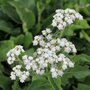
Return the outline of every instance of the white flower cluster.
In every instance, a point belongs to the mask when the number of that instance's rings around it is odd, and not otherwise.
[[[62,72],[66,69],[68,68],[66,67],[74,67],[74,63],[71,61],[70,60],[70,59],[63,54],[61,53],[58,54],[58,52],[63,51],[63,52],[72,53],[76,53],[76,49],[74,45],[75,44],[73,44],[65,39],[66,38],[59,39],[61,38],[54,39],[52,33],[51,35],[51,31],[48,27],[47,29],[42,31],[42,35],[35,36],[33,43],[33,45],[36,45],[34,46],[38,45],[41,47],[37,49],[35,53],[36,57],[35,55],[34,61],[36,62],[35,64],[36,70],[35,70],[37,74],[41,74],[40,75],[44,74],[45,70],[46,67],[47,69],[48,65],[51,67],[49,67],[53,78],[55,78],[59,75],[60,76],[62,76],[64,72]]]
[[[20,45],[17,46],[9,51],[7,54],[8,59],[7,60],[8,64],[13,64],[14,62],[15,61],[19,59],[21,63],[21,65],[17,65],[14,67],[13,68],[10,77],[12,80],[16,80],[17,76],[19,79],[21,83],[25,82],[25,81],[29,76],[31,71],[33,71],[40,75],[46,74],[46,73],[48,69],[54,79],[55,78],[57,78],[57,76],[61,76],[63,75],[65,70],[69,67],[74,67],[74,63],[64,54],[68,53],[66,54],[72,53],[76,53],[77,51],[73,43],[69,41],[64,38],[54,38],[52,32],[53,31],[49,28],[46,28],[46,29],[42,31],[42,35],[38,35],[34,37],[33,44],[35,46],[39,46],[39,48],[37,48],[35,54],[34,52],[33,56],[23,55],[19,56],[24,52],[25,52],[22,46]],[[84,18],[81,15],[74,10],[72,9],[67,9],[63,10],[59,9],[60,10],[56,10],[56,14],[53,16],[54,18],[52,22],[52,26],[56,27],[60,30],[64,29],[67,25],[69,25],[75,21],[75,19],[79,19],[81,20]]]
[[[13,64],[17,57],[23,52],[24,52],[24,50],[22,46],[21,45],[17,45],[16,47],[10,50],[7,54],[8,59],[7,60],[8,64],[11,64],[9,65]]]
[[[42,48],[43,48],[48,49],[51,51],[56,52],[57,52],[63,49],[65,52],[70,53],[71,52],[76,53],[76,49],[74,45],[75,44],[71,44],[73,43],[68,41],[64,38],[63,38],[59,39],[61,38],[54,39],[52,33],[51,35],[51,31],[50,28],[45,28],[47,29],[42,31],[42,35],[35,36],[34,39],[33,44],[34,46],[39,45],[41,47],[41,49],[40,48],[36,50],[40,53],[40,51]]]
[[[16,80],[16,77],[18,77],[21,83],[25,82],[25,80],[29,77],[30,73],[27,71],[21,71],[22,65],[15,65],[17,66],[13,67],[13,71],[12,71],[10,76],[11,80]]]
[[[23,66],[21,65],[16,65],[12,70],[10,78],[13,80],[15,80],[17,76],[18,77],[20,81],[21,82],[23,83],[29,76],[30,75],[30,71],[32,70],[38,74],[41,75],[45,74],[46,70],[46,68],[49,68],[51,73],[52,77],[55,78],[58,76],[62,76],[64,74],[64,70],[65,70],[69,67],[74,67],[74,63],[67,57],[62,53],[62,51],[68,53],[76,53],[76,49],[74,45],[75,44],[73,44],[65,39],[66,38],[60,38],[62,39],[58,38],[53,38],[53,36],[51,32],[51,29],[47,28],[45,28],[47,29],[42,31],[42,35],[35,36],[33,43],[34,46],[38,45],[39,46],[40,46],[33,55],[34,56],[23,55],[21,59],[22,64],[23,62]],[[18,58],[15,57],[17,57],[22,53],[20,52],[24,52],[23,47],[19,45],[20,46],[16,46],[13,50],[12,48],[7,54],[8,58],[11,58],[9,62],[9,59],[7,59],[7,61],[10,65],[11,64]],[[16,58],[13,60],[12,62],[12,58]],[[24,71],[21,70],[23,70],[22,67],[24,68]]]
[[[73,9],[70,9],[68,8],[64,10],[60,9],[58,9],[57,8],[56,13],[53,17],[55,19],[52,20],[52,24],[50,24],[54,27],[56,27],[60,30],[62,30],[67,26],[71,24],[77,19],[82,20],[83,19],[82,15],[77,12]]]
[[[29,56],[26,55],[22,56],[22,59],[24,63],[26,70],[30,70],[31,69],[36,70],[37,69],[35,61],[32,56]]]

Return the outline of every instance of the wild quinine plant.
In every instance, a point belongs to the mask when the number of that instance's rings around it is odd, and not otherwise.
[[[60,79],[63,75],[66,69],[71,68],[73,68],[75,63],[73,61],[72,62],[68,56],[70,54],[75,54],[77,51],[74,44],[66,39],[62,37],[62,34],[64,30],[64,28],[73,23],[74,23],[74,21],[78,19],[78,20],[82,20],[83,19],[82,15],[77,12],[76,11],[72,9],[68,9],[62,10],[63,9],[59,9],[55,11],[57,12],[56,13],[53,17],[52,24],[50,25],[54,28],[53,29],[47,28],[44,30],[43,30],[41,35],[39,35],[35,36],[33,42],[32,42],[35,47],[37,48],[35,52],[34,52],[32,56],[28,56],[23,48],[23,46],[19,45],[15,46],[15,48],[11,49],[7,54],[7,60],[8,64],[12,66],[12,70],[10,76],[11,80],[14,80],[19,79],[21,83],[23,83],[30,78],[31,75],[33,77],[34,73],[35,74],[42,76],[45,76],[47,78],[51,85],[53,90],[62,90],[61,85],[56,88],[57,82],[56,84],[54,83],[53,85],[53,79],[59,77]],[[58,31],[56,30],[56,32],[60,33],[59,37],[55,37],[55,28],[59,29],[58,30]]]

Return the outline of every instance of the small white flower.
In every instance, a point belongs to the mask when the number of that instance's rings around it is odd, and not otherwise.
[[[57,72],[53,72],[52,74],[52,78],[57,78],[58,74]]]
[[[45,43],[42,39],[39,43],[39,45],[44,47],[45,45]]]
[[[69,67],[73,68],[74,67],[74,63],[70,61],[69,63]]]
[[[63,76],[64,73],[63,70],[59,70],[58,73],[58,75]]]
[[[33,57],[31,56],[28,57],[29,60],[33,60]]]
[[[57,24],[54,20],[51,25],[54,27],[58,25]]]
[[[47,34],[46,30],[43,30],[42,33],[45,37]]]
[[[11,65],[15,60],[12,59],[12,57],[8,57],[7,61],[9,65],[10,64]]]
[[[67,65],[64,64],[63,66],[62,64],[62,68],[63,70],[67,69]]]
[[[56,27],[60,30],[62,30],[63,29],[63,25],[61,24],[60,24]]]
[[[26,72],[24,70],[19,78],[21,83],[24,83],[27,78],[28,78],[29,74],[29,72]]]
[[[56,42],[55,38],[54,40],[53,38],[50,42],[51,44],[55,44]]]
[[[61,40],[60,45],[62,47],[66,46],[65,45],[65,42]]]
[[[72,48],[66,47],[64,48],[65,52],[70,53],[71,49]]]
[[[34,40],[33,43],[34,46],[38,45],[38,41],[36,40]]]
[[[55,72],[56,71],[54,67],[52,67],[50,71],[53,72]]]
[[[10,80],[16,80],[16,77],[15,72],[11,72],[10,78],[12,79]]]
[[[72,47],[72,52],[76,53],[77,51],[75,47],[73,49]]]
[[[46,28],[46,31],[49,35],[51,33],[51,29],[50,28]]]
[[[29,64],[27,64],[25,68],[28,70],[32,69],[31,68]]]
[[[52,35],[50,34],[49,33],[46,37],[47,40],[51,40],[52,39]]]

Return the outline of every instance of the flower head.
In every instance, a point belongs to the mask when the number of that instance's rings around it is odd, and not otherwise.
[[[83,19],[82,15],[77,12],[73,9],[70,9],[68,8],[64,10],[60,9],[58,9],[57,8],[56,13],[53,17],[52,24],[50,24],[54,27],[56,27],[60,30],[62,30],[67,26],[71,24],[77,19],[82,20]]]

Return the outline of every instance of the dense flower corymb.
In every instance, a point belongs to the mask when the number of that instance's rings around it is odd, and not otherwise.
[[[16,76],[17,77],[21,80],[19,81],[23,83],[24,81],[25,83],[25,80],[29,77],[30,73],[27,71],[23,71],[21,70],[22,66],[23,65],[15,65],[17,66],[13,67],[12,71],[13,70],[11,73],[10,77],[12,80],[16,80]]]
[[[10,50],[7,54],[8,59],[7,60],[8,64],[13,64],[17,57],[23,52],[24,52],[23,46],[19,45],[16,46],[16,47]]]
[[[77,19],[82,20],[83,19],[82,15],[77,12],[73,9],[70,9],[68,8],[64,10],[60,9],[56,10],[56,14],[53,16],[52,25],[54,27],[56,27],[60,30],[62,30],[67,26],[71,24]]]
[[[76,49],[74,45],[75,44],[73,44],[65,39],[66,38],[53,38],[53,34],[50,32],[53,31],[49,28],[45,28],[47,29],[42,31],[42,35],[35,36],[34,39],[33,44],[34,46],[38,45],[41,47],[37,49],[35,53],[36,55],[34,59],[36,63],[36,67],[37,67],[35,71],[36,71],[36,73],[41,75],[45,73],[45,68],[49,67],[50,68],[50,72],[51,72],[53,78],[56,78],[58,76],[62,76],[64,74],[64,70],[65,70],[69,67],[74,67],[74,63],[67,57],[61,52],[61,51],[65,52],[69,54],[70,53],[76,53]],[[35,43],[36,42],[38,43]]]
[[[46,68],[50,68],[50,71],[53,78],[56,78],[58,76],[62,76],[64,74],[64,70],[65,70],[69,67],[74,67],[74,63],[66,56],[62,52],[62,51],[68,53],[68,54],[71,53],[76,53],[76,49],[74,45],[75,44],[73,44],[64,38],[53,38],[53,35],[50,28],[45,28],[47,29],[42,31],[42,35],[35,36],[34,41],[33,39],[33,44],[34,46],[38,45],[39,47],[33,55],[34,56],[22,55],[22,59],[21,57],[20,59],[23,64],[23,67],[22,65],[17,65],[14,67],[13,67],[10,78],[13,80],[14,80],[18,77],[20,80],[20,82],[24,82],[29,76],[30,75],[30,71],[32,70],[38,74],[40,75],[44,75],[46,71]],[[13,64],[14,62],[17,58],[18,57],[19,59],[19,54],[20,56],[21,52],[24,52],[23,47],[19,45],[12,49],[7,53],[8,58],[11,57],[10,61],[7,59],[8,64]],[[13,62],[12,59],[12,58],[15,58]],[[22,66],[24,69],[22,72]],[[12,55],[13,53],[13,57]],[[35,43],[36,42],[38,43]]]
[[[56,78],[63,75],[65,70],[69,68],[69,67],[72,68],[74,67],[74,62],[73,62],[69,59],[68,54],[76,53],[77,51],[74,44],[66,39],[67,38],[61,38],[61,36],[59,37],[54,37],[54,34],[53,34],[51,29],[49,28],[45,28],[47,29],[43,30],[41,35],[39,35],[35,36],[33,42],[33,46],[38,46],[38,47],[35,52],[34,52],[32,56],[25,55],[25,53],[23,54],[21,53],[25,52],[23,48],[23,46],[19,45],[12,49],[7,53],[7,57],[8,57],[7,61],[9,65],[13,64],[13,66],[14,66],[10,75],[10,77],[12,80],[16,80],[16,78],[19,78],[20,82],[24,82],[29,78],[29,74],[30,76],[32,71],[33,72],[39,75],[46,75],[48,71],[51,74],[52,78]],[[53,17],[52,25],[53,27],[57,27],[59,30],[63,30],[66,26],[71,24],[77,19],[82,20],[83,18],[79,13],[72,9],[67,9],[63,10],[60,9],[56,10],[56,14]],[[18,62],[14,64],[15,61],[17,61]],[[19,65],[16,65],[17,64]]]

